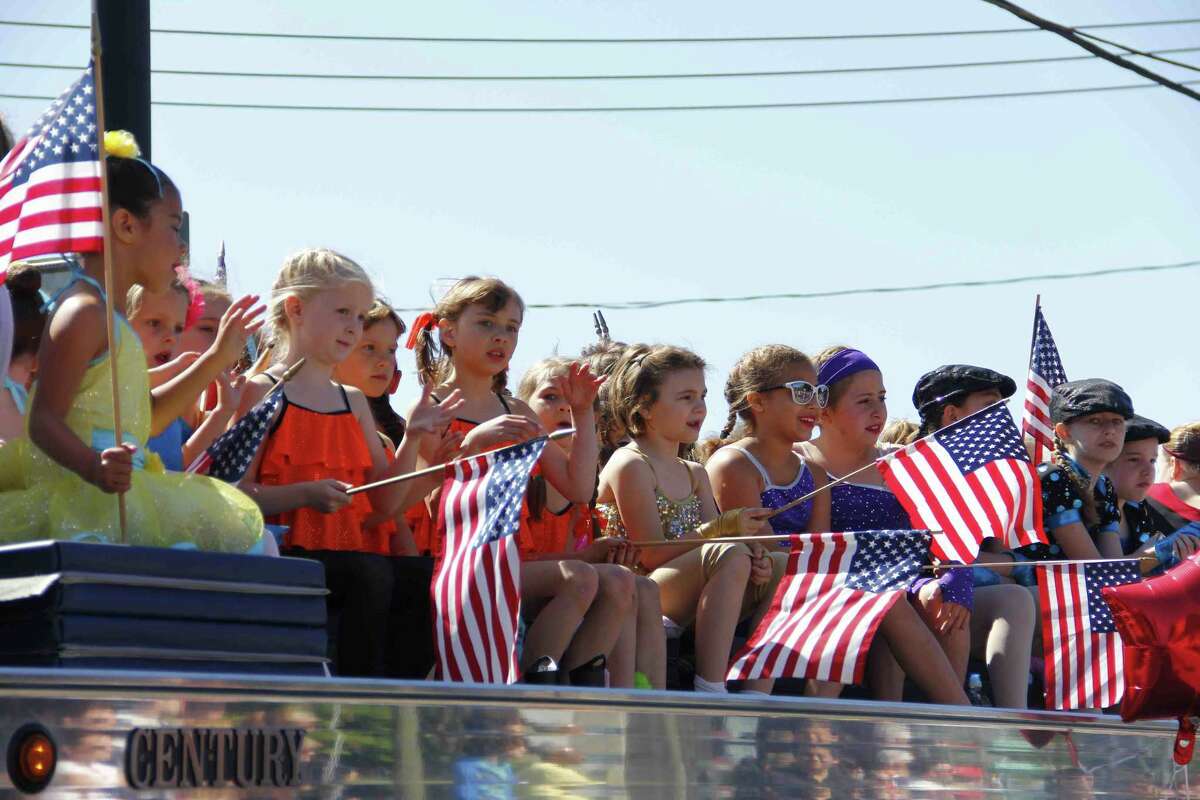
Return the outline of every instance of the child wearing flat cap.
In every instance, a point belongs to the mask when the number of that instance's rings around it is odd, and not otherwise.
[[[970,624],[971,656],[986,663],[994,705],[1001,707],[1025,708],[1033,637],[1036,626],[1037,610],[1033,597],[1026,589],[1012,582],[1011,575],[1016,556],[997,539],[989,538],[983,541],[973,570],[974,586],[974,607]],[[920,436],[925,436],[1012,396],[1017,386],[1010,377],[983,367],[968,365],[944,365],[925,374],[917,382],[912,399],[921,419]]]
[[[1147,418],[1135,415],[1126,425],[1125,441],[1121,454],[1105,471],[1117,493],[1121,517],[1119,532],[1123,553],[1129,555],[1137,553],[1155,555],[1162,566],[1169,567],[1196,551],[1198,540],[1187,533],[1174,534],[1176,528],[1145,499],[1153,483],[1159,446],[1168,442],[1171,433],[1163,426]]]

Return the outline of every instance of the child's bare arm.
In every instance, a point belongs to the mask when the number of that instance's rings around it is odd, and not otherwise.
[[[222,317],[217,339],[211,347],[178,375],[152,391],[152,434],[158,434],[176,418],[184,415],[220,372],[232,366],[241,356],[247,339],[262,326],[264,321],[260,316],[265,309],[261,306],[254,307],[258,296],[246,296],[234,302]]]
[[[39,351],[39,363],[43,365],[29,414],[29,434],[32,442],[58,463],[90,482],[99,485],[101,462],[100,454],[75,434],[67,425],[66,417],[74,402],[89,362],[107,349],[104,305],[99,299],[81,292],[67,298],[49,320]]]

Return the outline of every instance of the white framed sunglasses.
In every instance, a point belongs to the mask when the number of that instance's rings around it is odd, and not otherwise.
[[[803,406],[810,405],[815,401],[819,408],[827,408],[829,397],[829,387],[823,384],[817,385],[802,380],[798,380],[766,388],[762,391],[772,391],[782,389],[790,390],[792,400],[795,404]]]

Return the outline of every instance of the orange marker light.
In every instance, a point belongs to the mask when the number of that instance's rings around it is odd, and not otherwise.
[[[39,725],[31,724],[21,727],[12,737],[9,743],[7,765],[10,779],[15,787],[22,792],[31,793],[39,792],[48,785],[54,774],[57,762],[57,747],[46,729]]]

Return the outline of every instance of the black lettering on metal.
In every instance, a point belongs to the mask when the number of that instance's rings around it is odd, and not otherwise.
[[[301,749],[305,731],[301,729],[283,729],[283,735],[291,766],[291,771],[287,785],[292,786],[299,786],[303,783],[301,775]]]
[[[131,788],[150,788],[154,782],[153,758],[151,745],[153,737],[150,732],[142,729],[133,729],[128,737],[126,749],[126,776]]]
[[[182,747],[182,754],[180,760],[180,775],[179,786],[184,787],[195,787],[204,785],[205,779],[205,766],[203,756],[205,731],[201,729],[192,730],[184,729],[180,731]]]
[[[219,787],[233,782],[244,788],[268,786],[293,787],[302,786],[302,746],[306,731],[294,728],[245,729],[172,728],[168,729],[132,729],[127,740],[125,762],[126,779],[132,788],[139,789]]]
[[[178,752],[178,738],[180,731],[173,729],[159,729],[154,732],[155,769],[154,786],[159,787],[173,786],[178,785],[178,774],[176,768],[176,756]]]

